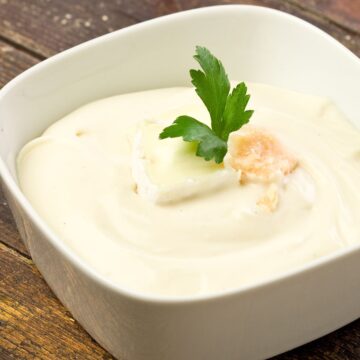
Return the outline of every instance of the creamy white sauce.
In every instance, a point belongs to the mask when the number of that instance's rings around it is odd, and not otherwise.
[[[81,108],[53,124],[43,135],[27,144],[18,156],[18,177],[23,191],[37,211],[60,238],[97,271],[125,288],[148,294],[171,296],[181,296],[216,293],[223,290],[236,288],[269,278],[360,241],[360,193],[357,188],[360,181],[360,135],[329,100],[283,90],[263,85],[249,85],[251,101],[248,107],[256,110],[250,123],[267,129],[277,136],[299,160],[299,166],[287,179],[281,190],[279,208],[273,213],[261,212],[255,203],[265,188],[260,184],[237,185],[170,205],[156,205],[135,193],[131,169],[131,152],[134,129],[138,123],[148,119],[172,122],[178,115],[187,114],[203,121],[209,121],[206,110],[191,88],[170,88],[117,96],[97,101]]]

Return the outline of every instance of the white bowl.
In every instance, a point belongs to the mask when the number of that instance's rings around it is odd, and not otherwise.
[[[268,357],[298,346],[332,331],[357,318],[360,314],[360,245],[334,254],[267,282],[214,296],[167,300],[128,292],[99,275],[66,246],[49,228],[33,209],[18,187],[15,169],[15,158],[21,147],[58,119],[81,105],[99,98],[132,91],[185,84],[189,83],[188,70],[193,64],[191,58],[195,45],[205,45],[223,60],[232,78],[249,81],[266,83],[333,98],[346,114],[360,125],[359,104],[360,60],[332,38],[312,25],[287,14],[264,8],[249,6],[225,6],[189,11],[145,22],[93,40],[57,55],[25,72],[2,89],[0,93],[0,171],[6,193],[22,237],[40,271],[54,292],[82,325],[102,346],[121,359],[256,359]]]

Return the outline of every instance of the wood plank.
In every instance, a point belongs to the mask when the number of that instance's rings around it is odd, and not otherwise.
[[[0,88],[13,78],[23,71],[39,62],[39,60],[28,54],[0,40]]]
[[[43,280],[31,260],[27,259],[4,246],[0,244],[0,334],[0,359],[25,359],[113,359],[110,355],[96,343],[89,336],[71,316],[59,302]]]
[[[360,320],[357,320],[333,333],[330,334],[310,343],[291,351],[273,358],[272,360],[322,360],[326,359],[337,360],[356,360],[360,358]]]
[[[289,1],[302,7],[316,12],[319,16],[325,16],[333,22],[354,32],[360,33],[360,0],[289,0]]]
[[[13,78],[23,71],[39,62],[39,60],[28,54],[0,40],[0,88]],[[7,244],[13,248],[26,255],[27,251],[17,232],[13,219],[7,204],[0,189],[0,242]]]
[[[19,234],[16,228],[14,220],[7,203],[5,199],[1,190],[0,191],[0,243],[7,245],[16,250],[20,253],[28,257],[30,256],[24,244],[21,239]]]
[[[125,15],[122,11],[122,7],[121,2],[115,1],[100,2],[91,0],[74,1],[70,0],[59,1],[53,0],[38,0],[34,1],[22,0],[1,0],[0,5],[0,33],[3,36],[20,45],[28,48],[42,56],[48,57],[56,53],[90,39],[123,27],[128,26],[136,22],[131,16]]]
[[[164,1],[154,0],[123,0],[118,2],[122,12],[130,16],[138,21],[142,21],[165,15],[167,15],[181,10],[178,0],[168,0]]]

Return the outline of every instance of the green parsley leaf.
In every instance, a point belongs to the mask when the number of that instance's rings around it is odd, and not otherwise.
[[[205,124],[189,116],[184,115],[177,118],[172,125],[164,129],[160,135],[160,139],[182,137],[184,141],[191,142],[195,140],[198,144],[196,155],[202,157],[206,160],[210,160],[214,158],[216,163],[221,163],[227,151],[227,143],[213,133],[214,132]]]
[[[196,49],[196,54],[194,57],[198,62],[203,70],[190,70],[190,75],[192,79],[192,83],[195,87],[197,93],[207,108],[211,118],[211,128],[219,137],[221,133],[221,128],[222,116],[225,108],[228,95],[230,91],[230,83],[221,62],[210,53],[206,48],[197,46]]]
[[[237,130],[247,123],[252,115],[254,111],[245,109],[251,96],[247,94],[247,88],[245,83],[240,83],[234,88],[230,95],[230,83],[222,63],[205,48],[197,46],[194,58],[198,61],[202,70],[190,70],[191,79],[197,93],[206,107],[210,115],[211,121],[211,128],[205,124],[189,116],[184,115],[180,116],[169,126],[164,129],[159,136],[160,139],[182,137],[184,141],[193,142],[197,142],[197,148],[196,155],[202,157],[207,161],[214,159],[216,163],[221,163],[226,155],[227,149],[227,141],[230,133]]]
[[[250,98],[250,95],[247,94],[247,88],[244,82],[242,82],[235,87],[230,95],[228,96],[225,109],[223,116],[222,130],[221,137],[223,140],[227,141],[230,133],[237,130],[247,123],[252,115],[254,111],[252,110],[245,110],[247,105]]]

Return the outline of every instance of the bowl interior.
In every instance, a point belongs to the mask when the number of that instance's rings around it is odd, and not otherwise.
[[[0,91],[0,154],[14,180],[16,180],[15,169],[16,154],[25,143],[39,134],[53,122],[79,106],[93,100],[121,93],[155,88],[190,84],[188,70],[195,65],[191,57],[197,44],[206,46],[220,58],[233,79],[266,83],[292,89],[332,97],[351,120],[360,122],[357,102],[360,79],[360,62],[358,58],[329,36],[311,25],[290,15],[260,7],[236,5],[207,8],[181,13],[146,22],[96,39],[64,52],[34,67],[11,82]]]

